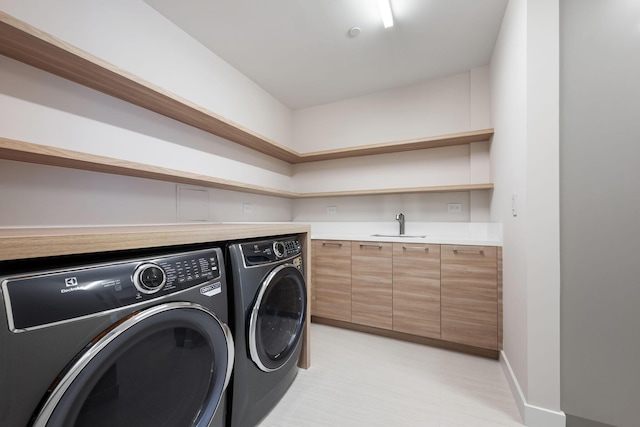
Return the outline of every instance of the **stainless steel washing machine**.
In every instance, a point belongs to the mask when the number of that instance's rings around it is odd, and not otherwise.
[[[236,357],[232,379],[229,419],[231,427],[251,427],[257,425],[275,406],[291,385],[297,373],[307,306],[307,290],[304,276],[301,243],[296,235],[266,240],[236,243],[228,246],[231,282],[233,309],[231,319],[236,347]]]
[[[107,427],[189,427],[221,427],[226,424],[225,391],[233,367],[234,345],[228,323],[227,287],[222,251],[217,248],[183,251],[162,251],[136,258],[110,254],[111,261],[86,264],[82,257],[57,260],[66,267],[38,270],[41,260],[22,263],[22,267],[0,265],[2,270],[0,304],[6,313],[0,317],[0,425],[15,427]],[[6,268],[19,270],[8,275]]]

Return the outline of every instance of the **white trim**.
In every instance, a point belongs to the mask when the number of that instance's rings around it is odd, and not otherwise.
[[[521,388],[504,351],[500,351],[500,363],[516,403],[516,405],[525,425],[529,427],[566,427],[566,417],[564,412],[560,411],[555,411],[540,407],[528,404]]]
[[[500,364],[502,368],[516,403],[516,405],[522,419],[525,420],[525,410],[526,400],[513,371],[511,367],[504,351],[500,351]]]

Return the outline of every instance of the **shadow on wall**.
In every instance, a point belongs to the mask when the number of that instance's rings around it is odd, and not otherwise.
[[[601,423],[596,421],[586,419],[566,414],[566,427],[617,427],[612,425],[608,424]]]

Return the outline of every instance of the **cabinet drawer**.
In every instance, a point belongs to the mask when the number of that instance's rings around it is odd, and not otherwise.
[[[441,245],[441,339],[491,349],[498,349],[498,320],[497,251],[496,247]]]
[[[386,242],[353,242],[352,251],[352,322],[364,325],[385,329],[392,329],[392,243]]]

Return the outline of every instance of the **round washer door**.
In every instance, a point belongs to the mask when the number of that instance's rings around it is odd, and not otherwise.
[[[252,310],[249,322],[249,347],[251,358],[258,368],[265,372],[275,371],[285,365],[294,353],[298,344],[301,339],[305,320],[307,299],[305,279],[299,270],[292,264],[283,264],[271,271],[262,283]]]
[[[210,311],[200,305],[186,302],[172,302],[144,310],[127,318],[96,338],[68,367],[48,395],[33,424],[36,427],[93,427],[130,425],[138,427],[177,426],[206,427],[213,418],[229,380],[233,364],[234,348],[229,328]]]

